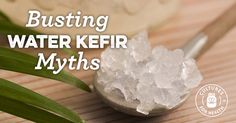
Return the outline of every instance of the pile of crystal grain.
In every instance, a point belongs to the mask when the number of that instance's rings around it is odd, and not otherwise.
[[[179,104],[183,96],[189,93],[192,88],[197,87],[202,79],[202,76],[198,69],[194,59],[189,58],[185,58],[182,50],[178,49],[171,51],[162,46],[155,47],[153,50],[148,42],[148,34],[145,32],[141,32],[130,40],[127,45],[128,49],[114,49],[108,48],[102,53],[101,58],[101,67],[97,74],[97,82],[104,87],[104,91],[107,93],[111,93],[116,96],[122,96],[125,100],[129,102],[138,101],[138,105],[136,108],[137,111],[146,115],[153,109],[158,105],[162,105],[168,109],[174,107]]]

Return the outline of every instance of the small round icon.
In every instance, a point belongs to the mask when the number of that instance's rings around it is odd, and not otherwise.
[[[199,89],[195,97],[195,104],[197,108],[197,109],[202,115],[210,117],[215,117],[220,115],[226,110],[228,103],[228,97],[226,92],[221,86],[214,84],[207,84],[205,85]]]

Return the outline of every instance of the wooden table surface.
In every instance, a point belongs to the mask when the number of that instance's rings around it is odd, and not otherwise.
[[[97,94],[83,92],[76,88],[56,81],[46,79],[23,74],[0,70],[0,77],[13,81],[23,86],[33,90],[54,100],[68,107],[78,113],[88,123],[160,123],[158,122],[165,123],[196,122],[218,123],[229,122],[229,123],[236,122],[236,27],[217,43],[205,54],[198,60],[198,66],[205,79],[201,82],[200,86],[194,89],[189,99],[182,106],[170,113],[162,116],[150,118],[142,118],[130,116],[116,111],[105,104],[95,95]],[[172,49],[179,47],[182,45],[208,23],[215,19],[220,14],[231,5],[236,2],[236,0],[183,0],[182,6],[177,14],[167,23],[159,29],[150,33],[150,38],[152,46],[160,45],[164,45],[169,48]],[[195,106],[194,99],[196,93],[199,88],[208,83],[214,83],[220,85],[226,90],[229,98],[229,103],[225,112],[221,115],[215,118],[211,118],[201,115],[197,110]],[[0,123],[8,123],[29,122],[29,121],[16,117],[6,113],[0,112]],[[73,71],[72,73],[88,83],[92,83],[94,71]],[[86,57],[90,57],[99,56],[102,50],[91,50],[85,51]],[[37,52],[36,50],[31,52]]]

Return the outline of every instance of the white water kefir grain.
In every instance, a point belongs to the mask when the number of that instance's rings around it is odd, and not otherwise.
[[[123,96],[125,100],[130,102],[134,101],[138,101],[137,111],[147,115],[153,109],[158,105],[162,105],[168,108],[171,108],[175,106],[180,102],[182,97],[199,84],[202,79],[201,73],[199,71],[195,63],[195,60],[191,59],[184,58],[184,54],[182,50],[178,49],[171,51],[162,46],[156,47],[152,50],[148,42],[148,37],[146,32],[142,32],[129,41],[128,40],[127,49],[114,49],[108,48],[102,53],[101,60],[101,67],[97,74],[98,78],[97,80],[99,84],[103,85],[105,92],[109,93],[113,93],[117,96]]]

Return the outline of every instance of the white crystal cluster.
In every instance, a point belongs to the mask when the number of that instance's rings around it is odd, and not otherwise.
[[[147,32],[141,32],[130,40],[127,45],[128,49],[114,49],[108,48],[102,53],[101,58],[101,67],[97,74],[98,77],[97,80],[99,84],[103,85],[105,92],[110,93],[115,91],[116,96],[123,96],[125,100],[132,103],[132,101],[138,101],[137,111],[142,113],[147,114],[158,105],[164,106],[167,108],[171,108],[177,105],[180,101],[182,97],[199,84],[202,79],[201,73],[199,71],[194,60],[190,59],[184,58],[184,54],[182,50],[178,49],[171,51],[162,46],[156,47],[152,50],[148,42],[148,36]]]

